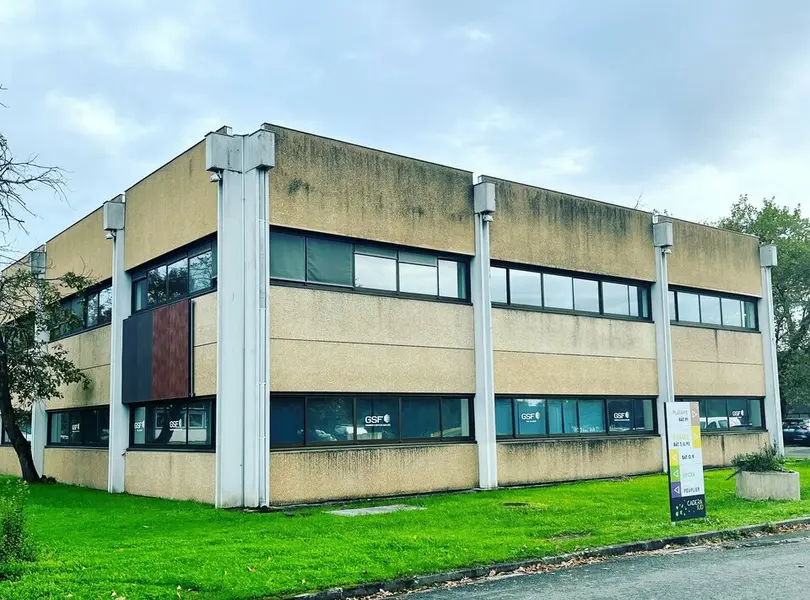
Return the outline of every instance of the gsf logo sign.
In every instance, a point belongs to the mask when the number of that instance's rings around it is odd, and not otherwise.
[[[390,426],[391,418],[390,414],[386,414],[382,415],[369,415],[364,418],[365,425],[370,426]]]
[[[628,421],[630,417],[630,415],[629,411],[625,412],[617,412],[613,413],[613,417],[614,421]]]
[[[541,417],[541,412],[529,412],[527,413],[521,413],[519,418],[523,421],[530,422],[538,421]]]

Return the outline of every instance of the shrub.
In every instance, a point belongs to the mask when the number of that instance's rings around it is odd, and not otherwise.
[[[24,510],[28,492],[27,484],[19,480],[13,479],[0,480],[0,565],[16,561],[33,559],[33,546],[26,525]]]
[[[753,472],[785,472],[785,460],[784,456],[780,455],[773,446],[767,446],[757,452],[737,455],[732,460],[731,464],[735,471],[732,475],[732,477],[742,471]]]

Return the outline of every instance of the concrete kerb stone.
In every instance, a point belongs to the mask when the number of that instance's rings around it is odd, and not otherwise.
[[[346,588],[335,587],[317,592],[301,594],[289,598],[293,600],[336,600],[371,596],[380,592],[402,592],[468,579],[473,580],[495,574],[506,574],[524,568],[559,565],[576,560],[614,557],[639,552],[662,550],[668,546],[687,546],[709,541],[749,535],[784,527],[810,525],[810,516],[789,520],[745,526],[720,530],[635,542],[631,542],[547,557],[492,564],[421,576],[404,577],[386,581],[362,584]]]

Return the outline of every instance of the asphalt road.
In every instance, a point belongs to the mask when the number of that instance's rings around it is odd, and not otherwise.
[[[801,458],[810,458],[810,446],[785,446],[785,452],[788,457]]]
[[[638,599],[674,600],[778,598],[782,600],[807,600],[810,577],[810,534],[805,531],[799,534],[763,538],[731,547],[703,547],[679,550],[662,554],[651,554],[612,559],[604,562],[539,574],[515,576],[473,583],[465,586],[411,594],[408,600],[473,600]]]

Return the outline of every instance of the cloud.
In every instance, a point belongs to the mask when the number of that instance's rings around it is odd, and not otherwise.
[[[180,20],[175,18],[164,18],[156,23],[146,22],[136,30],[130,39],[129,48],[131,59],[136,60],[142,64],[147,63],[154,67],[171,71],[181,71],[187,66],[190,43],[193,37],[191,28]]]
[[[457,29],[456,34],[470,42],[480,44],[487,44],[493,42],[493,35],[478,27],[474,26],[465,26]]]

